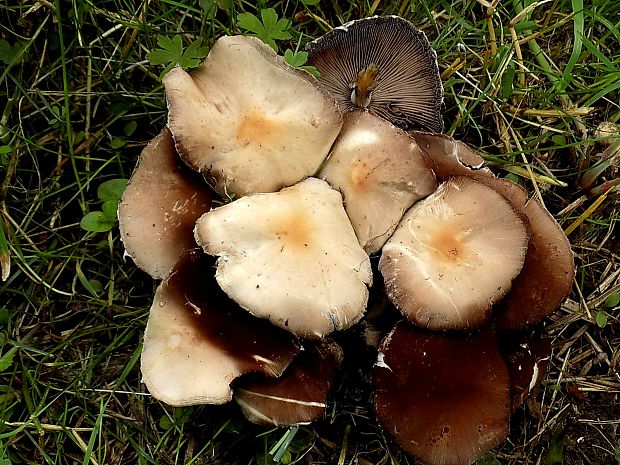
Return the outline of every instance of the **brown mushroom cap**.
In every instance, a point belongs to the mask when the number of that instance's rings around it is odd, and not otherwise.
[[[432,329],[468,329],[480,326],[489,316],[492,304],[498,301],[507,293],[523,264],[528,240],[527,228],[519,215],[505,198],[487,186],[467,177],[456,177],[442,184],[434,194],[417,203],[408,211],[392,236],[383,247],[379,268],[384,278],[388,297],[409,320],[420,326]]]
[[[431,167],[435,173],[438,181],[444,181],[454,176],[468,176],[480,181],[485,178],[494,176],[490,169],[484,165],[484,159],[464,143],[445,135],[416,131],[409,131],[410,136],[414,139],[430,160]]]
[[[188,170],[178,158],[169,129],[164,129],[144,149],[119,204],[118,212],[120,235],[128,255],[133,259],[137,266],[156,279],[162,279],[168,276],[169,272],[185,251],[195,246],[192,233],[196,220],[212,207],[212,193],[206,184],[188,174]]]
[[[276,379],[255,379],[241,378],[234,388],[234,399],[240,406],[245,416],[251,421],[258,424],[277,426],[288,426],[309,424],[324,414],[326,407],[326,402],[335,372],[342,360],[342,350],[334,341],[321,341],[316,343],[308,342],[282,375]]]
[[[335,330],[344,329],[356,323],[364,313],[368,297],[368,288],[373,280],[368,256],[360,246],[344,209],[341,195],[324,181],[314,178],[309,178],[304,181],[277,193],[257,194],[239,199],[229,204],[212,210],[198,220],[195,231],[196,240],[208,254],[219,256],[216,277],[222,289],[248,311],[298,335],[313,338],[321,337]]]
[[[257,372],[279,377],[300,349],[292,335],[250,315],[235,304],[219,289],[213,275],[213,260],[194,250],[185,255],[173,269],[169,277],[160,284],[156,291],[144,337],[141,365],[143,381],[152,395],[165,403],[176,406],[210,403],[219,405],[232,399],[231,381],[245,373]]]
[[[335,102],[309,74],[291,67],[267,45],[255,37],[232,36],[220,38],[213,47],[206,60],[190,75],[178,67],[170,71],[163,80],[169,107],[169,127],[173,134],[178,151],[185,162],[214,181],[216,190],[222,195],[231,194],[243,195],[259,192],[272,192],[293,184],[315,173],[323,162],[342,125],[341,114]]]
[[[383,341],[378,361],[373,372],[373,384],[376,390],[375,407],[379,419],[385,428],[403,449],[431,465],[467,465],[507,438],[510,411],[509,378],[506,366],[499,353],[494,334],[488,327],[476,334],[430,332],[415,328],[401,321]]]
[[[575,273],[574,257],[568,240],[561,227],[544,207],[534,199],[530,199],[526,190],[513,182],[505,179],[496,178],[490,170],[484,166],[484,160],[466,145],[447,136],[417,132],[409,132],[432,161],[432,166],[438,179],[443,181],[457,175],[466,175],[486,184],[504,196],[520,214],[527,218],[530,230],[530,239],[522,271],[513,282],[511,290],[497,307],[497,326],[502,329],[516,329],[535,324],[551,314],[570,293]]]
[[[388,122],[364,110],[359,110],[346,114],[343,128],[331,151],[328,159],[318,175],[342,192],[346,210],[362,247],[368,254],[378,251],[393,232],[406,210],[418,200],[431,194],[437,186],[434,175],[417,145],[403,130],[397,128]]]
[[[500,351],[509,371],[511,383],[510,389],[511,399],[511,410],[515,411],[527,398],[543,378],[547,369],[552,350],[550,340],[541,336],[539,328],[534,330],[501,332],[496,335]]]
[[[496,308],[496,324],[500,330],[523,328],[537,323],[554,312],[570,293],[575,275],[574,257],[568,240],[562,229],[549,212],[536,200],[528,197],[527,191],[517,184],[505,179],[489,178],[484,182],[506,197],[516,209],[528,218],[530,229],[530,240],[522,271],[514,281],[512,289]]]
[[[360,19],[336,28],[306,46],[309,64],[315,66],[320,72],[319,82],[331,93],[345,111],[361,108],[365,108],[404,129],[419,127],[442,133],[443,125],[440,112],[443,98],[443,89],[438,68],[436,54],[425,35],[405,19],[395,16],[385,16]]]

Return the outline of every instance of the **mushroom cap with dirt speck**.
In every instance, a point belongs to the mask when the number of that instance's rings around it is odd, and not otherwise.
[[[331,150],[329,157],[318,175],[342,192],[347,213],[352,223],[360,243],[369,254],[378,251],[393,232],[406,210],[417,201],[431,194],[438,187],[433,172],[429,167],[424,155],[415,142],[407,133],[383,119],[364,110],[359,110],[346,114],[343,129]]]
[[[177,66],[163,78],[169,110],[168,126],[172,132],[178,150],[185,163],[212,180],[217,191],[223,195],[245,195],[258,192],[273,192],[300,181],[316,172],[325,158],[342,125],[341,113],[334,99],[306,72],[292,68],[267,45],[255,37],[230,36],[220,38],[214,45],[205,61],[190,75]]]
[[[296,340],[291,334],[250,315],[229,299],[218,287],[213,275],[213,259],[196,250],[187,253],[173,269],[169,277],[160,284],[156,291],[145,332],[141,360],[142,378],[150,393],[157,399],[174,406],[202,404],[221,404],[232,400],[232,390],[230,384],[234,379],[248,372],[259,372],[269,376],[280,376],[299,350]]]
[[[424,33],[402,18],[395,16],[384,16],[356,20],[336,28],[307,45],[308,64],[315,66],[320,73],[319,81],[336,99],[343,110],[348,111],[358,108],[365,108],[404,129],[415,127],[437,132],[443,132],[443,123],[440,112],[443,99],[443,89],[438,68],[436,55]]]
[[[208,254],[218,256],[216,279],[221,287],[229,296],[254,315],[268,319],[274,324],[303,337],[319,338],[333,331],[348,328],[363,316],[368,298],[368,288],[373,281],[369,258],[360,245],[344,209],[341,195],[324,181],[314,178],[309,179],[276,193],[258,194],[241,198],[229,204],[212,210],[198,220],[195,230],[196,240]]]
[[[469,329],[478,327],[488,319],[493,304],[497,302],[510,290],[511,284],[522,268],[528,243],[528,229],[521,217],[504,197],[489,187],[468,177],[455,177],[441,184],[437,191],[408,210],[394,233],[383,248],[379,268],[384,278],[387,295],[404,316],[417,325],[431,329]]]
[[[234,388],[234,398],[247,418],[254,423],[279,427],[309,424],[323,415],[326,408],[327,397],[333,381],[336,370],[342,361],[343,355],[342,350],[338,344],[331,340],[326,339],[315,342],[307,342],[302,350],[279,378],[271,379],[257,376],[239,379]]]
[[[137,266],[156,279],[164,279],[185,251],[195,246],[192,233],[196,220],[212,206],[212,191],[199,177],[185,166],[178,157],[169,129],[164,129],[144,149],[119,204],[118,212],[120,235],[127,253],[133,260]]]
[[[408,322],[400,322],[384,340],[380,348],[379,358],[373,370],[373,385],[375,389],[375,411],[383,426],[403,449],[431,465],[468,465],[507,438],[510,412],[509,377],[507,368],[500,355],[493,331],[488,326],[473,334],[432,332],[413,327]]]

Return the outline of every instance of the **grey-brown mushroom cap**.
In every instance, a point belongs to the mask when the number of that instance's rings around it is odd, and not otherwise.
[[[365,311],[372,277],[369,257],[360,246],[343,206],[341,194],[322,180],[309,178],[299,183],[275,193],[257,194],[241,198],[207,213],[198,220],[195,230],[196,240],[208,254],[218,256],[216,279],[221,287],[229,296],[254,315],[268,319],[274,324],[303,337],[320,338],[335,330],[346,329],[361,319]]]
[[[156,279],[164,279],[184,252],[194,247],[193,230],[196,220],[212,207],[212,194],[210,189],[199,176],[190,176],[190,171],[178,157],[170,131],[164,128],[144,149],[119,204],[118,212],[120,236],[127,253],[133,260],[137,266]]]
[[[305,343],[302,350],[291,363],[280,378],[243,377],[235,384],[234,399],[239,404],[244,415],[254,423],[279,427],[309,424],[323,415],[326,409],[327,398],[337,369],[343,358],[342,350],[338,344],[331,340]]]
[[[455,176],[468,176],[479,181],[485,182],[483,178],[494,177],[492,171],[486,166],[483,158],[464,143],[446,135],[417,131],[409,131],[409,135],[415,140],[420,148],[424,151],[437,178],[441,182]]]
[[[163,78],[169,110],[168,125],[173,134],[177,149],[185,162],[211,180],[221,195],[244,195],[260,192],[273,192],[302,180],[318,171],[342,125],[341,113],[334,99],[306,72],[292,68],[268,46],[255,37],[227,36],[218,39],[204,62],[190,75],[179,67],[173,69]]]
[[[468,465],[507,438],[510,411],[509,377],[507,368],[500,355],[493,331],[488,326],[476,334],[432,332],[416,328],[405,322],[400,322],[382,342],[378,359],[373,371],[373,385],[375,389],[375,410],[383,426],[403,449],[430,465]]]
[[[483,181],[503,195],[521,212],[527,217],[530,229],[530,241],[522,270],[513,283],[512,289],[497,306],[495,319],[498,328],[502,330],[523,328],[537,323],[555,311],[570,293],[575,275],[574,257],[570,243],[563,230],[546,208],[533,198],[529,198],[527,191],[520,186],[508,180],[495,178],[490,178]]]
[[[424,155],[415,142],[408,134],[387,121],[364,110],[356,110],[345,115],[343,128],[318,176],[343,193],[345,208],[361,244],[365,251],[370,254],[379,250],[391,235],[407,209],[417,201],[431,194],[437,187],[435,176]]]
[[[250,315],[229,299],[219,288],[214,277],[214,260],[195,249],[187,253],[173,269],[169,277],[160,284],[156,291],[145,332],[141,360],[142,378],[152,396],[172,406],[204,404],[220,404],[230,401],[232,397],[231,382],[244,373],[257,372],[270,376],[280,376],[299,350],[298,342],[291,334]]]
[[[533,330],[498,332],[497,337],[500,352],[507,365],[510,377],[511,410],[514,412],[528,397],[531,393],[536,391],[540,382],[545,376],[551,355],[552,349],[550,340],[542,336],[541,332],[542,328],[538,327]]]
[[[382,249],[379,269],[384,278],[388,297],[410,322],[432,329],[469,329],[479,327],[489,318],[493,304],[505,296],[522,267],[528,243],[528,230],[520,215],[503,196],[484,184],[467,177],[454,177],[441,184],[437,191],[408,210],[394,233]]]
[[[446,136],[412,131],[410,133],[430,159],[438,180],[444,181],[453,176],[462,175],[470,177],[489,186],[505,197],[520,214],[527,218],[530,231],[530,239],[522,271],[513,282],[511,289],[495,309],[498,328],[503,330],[521,328],[535,324],[555,311],[566,298],[571,290],[575,274],[574,256],[569,242],[561,227],[549,212],[535,199],[530,197],[524,188],[507,179],[496,178],[484,164],[483,158],[465,144]]]
[[[308,64],[315,66],[320,72],[319,82],[333,95],[345,112],[361,106],[404,129],[421,128],[436,132],[443,132],[443,123],[440,112],[443,99],[443,89],[438,68],[436,55],[424,33],[402,18],[395,16],[385,16],[360,19],[336,28],[307,45]],[[362,98],[363,103],[359,102],[362,92],[366,98]]]

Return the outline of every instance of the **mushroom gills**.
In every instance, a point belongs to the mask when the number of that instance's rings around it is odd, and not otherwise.
[[[358,75],[351,94],[351,102],[356,106],[360,108],[366,108],[370,103],[371,95],[377,86],[377,78],[379,70],[375,64],[371,64],[359,71]]]

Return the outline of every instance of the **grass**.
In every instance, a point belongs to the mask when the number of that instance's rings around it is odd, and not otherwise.
[[[0,260],[6,280],[0,284],[0,464],[265,464],[275,456],[283,463],[370,464],[415,464],[387,439],[373,421],[368,380],[359,374],[361,360],[344,371],[325,420],[301,429],[268,430],[245,423],[234,406],[173,409],[150,398],[140,381],[138,364],[141,336],[154,290],[154,282],[124,259],[117,228],[101,232],[84,231],[79,224],[87,213],[103,209],[96,189],[106,181],[128,178],[143,145],[165,125],[166,111],[160,77],[164,67],[148,61],[148,53],[159,48],[158,37],[180,38],[185,49],[196,40],[209,47],[217,36],[242,32],[236,20],[241,12],[260,14],[252,3],[239,0],[189,2],[185,0],[137,1],[44,0],[0,3],[0,88],[0,145]],[[553,337],[554,353],[542,390],[513,416],[510,441],[479,462],[489,464],[620,464],[620,405],[618,296],[620,292],[619,196],[617,188],[589,193],[578,188],[581,176],[596,163],[604,147],[594,134],[599,122],[620,120],[620,2],[603,0],[496,1],[468,0],[375,1],[363,3],[294,1],[262,3],[290,22],[289,38],[275,40],[281,53],[298,48],[332,26],[372,14],[401,14],[426,32],[437,51],[445,87],[445,120],[448,133],[480,149],[497,172],[519,181],[541,200],[569,232],[576,256],[577,278],[570,298],[549,320],[545,330]],[[617,165],[600,174],[595,185],[618,178]]]

